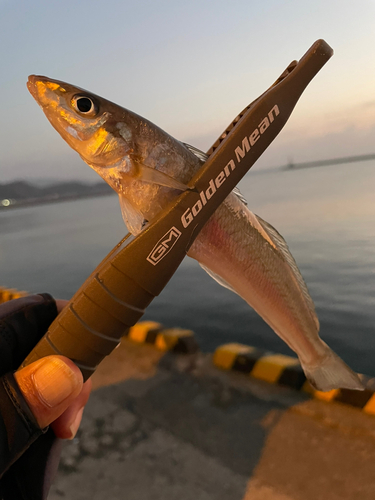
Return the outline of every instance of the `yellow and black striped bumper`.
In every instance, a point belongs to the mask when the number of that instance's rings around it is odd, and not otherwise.
[[[263,351],[253,347],[235,343],[230,343],[218,347],[213,356],[213,361],[216,367],[223,369],[245,374],[270,383],[274,383],[279,385],[306,392],[321,400],[328,401],[334,401],[347,404],[361,409],[368,414],[375,414],[375,397],[374,390],[370,389],[366,389],[363,391],[357,391],[345,389],[337,389],[326,392],[319,391],[315,389],[309,384],[297,358]],[[369,377],[364,377],[364,383],[366,387],[366,380]]]

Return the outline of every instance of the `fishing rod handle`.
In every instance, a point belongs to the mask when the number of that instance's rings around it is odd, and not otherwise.
[[[43,357],[51,355],[62,355],[72,359],[80,369],[86,381],[94,372],[99,363],[117,347],[122,337],[126,335],[131,327],[141,318],[154,296],[129,277],[126,268],[132,265],[126,258],[117,260],[114,265],[113,257],[121,251],[126,254],[127,237],[110,253],[85,282],[50,326],[46,334],[22,363],[21,368]]]

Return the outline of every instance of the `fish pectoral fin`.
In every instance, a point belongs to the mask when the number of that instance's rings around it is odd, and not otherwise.
[[[217,274],[212,271],[207,267],[201,263],[199,261],[199,264],[203,270],[207,272],[214,280],[222,286],[237,294],[236,289],[235,291],[229,283],[228,283],[221,277]]]
[[[254,214],[256,218],[264,230],[275,245],[275,246],[281,253],[289,265],[294,275],[297,280],[310,311],[312,317],[315,323],[318,330],[320,326],[319,321],[316,315],[314,302],[311,297],[306,284],[284,238],[282,236],[273,226],[255,214]]]
[[[146,221],[142,213],[134,207],[128,199],[124,195],[119,194],[119,200],[123,219],[129,231],[134,235],[138,235],[141,231]]]
[[[143,164],[139,163],[138,166],[138,174],[137,179],[142,181],[151,183],[182,191],[190,190],[191,188],[170,176],[154,168],[149,167]]]

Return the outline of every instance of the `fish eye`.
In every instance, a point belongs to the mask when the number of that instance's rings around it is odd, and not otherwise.
[[[80,113],[86,115],[90,116],[94,116],[97,114],[98,110],[97,106],[94,101],[90,97],[79,95],[78,96],[74,96],[71,101],[71,103],[74,109]]]

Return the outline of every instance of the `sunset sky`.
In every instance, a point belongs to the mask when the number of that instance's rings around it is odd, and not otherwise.
[[[228,1],[182,0],[82,0],[32,0],[0,0],[0,54],[1,68],[0,91],[0,183],[15,179],[77,179],[96,180],[96,176],[55,132],[26,89],[28,74],[39,74],[69,82],[103,96],[149,119],[177,138],[206,151],[232,119],[250,102],[270,86],[292,60],[300,58],[316,39],[323,38],[333,47],[335,54],[306,90],[284,131],[254,168],[265,168],[283,164],[290,160],[303,161],[339,156],[375,153],[375,0],[369,0],[282,0],[232,0]]]

